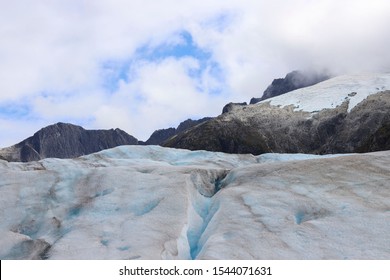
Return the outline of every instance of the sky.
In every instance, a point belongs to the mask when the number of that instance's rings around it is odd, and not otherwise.
[[[327,71],[337,75],[353,72],[390,72],[390,0],[226,0],[184,0],[180,1],[166,0],[20,0],[16,1],[0,0],[0,147],[10,146],[30,136],[42,127],[61,121],[80,125],[87,129],[121,128],[140,140],[147,140],[153,130],[177,126],[181,121],[219,115],[224,105],[230,102],[249,102],[251,97],[261,97],[264,90],[274,79],[283,77],[292,70]]]

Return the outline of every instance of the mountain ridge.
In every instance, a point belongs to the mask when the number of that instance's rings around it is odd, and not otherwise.
[[[138,144],[138,140],[125,132],[119,128],[107,130],[87,130],[77,125],[59,122],[58,123],[42,128],[32,136],[12,146],[0,150],[0,156],[7,161],[20,161],[25,162],[38,160],[49,157],[62,158],[73,158],[121,145],[134,145]]]
[[[372,74],[370,75],[347,75],[334,78],[309,87],[300,89],[247,106],[235,106],[232,110],[196,127],[186,132],[173,137],[164,143],[163,146],[196,150],[200,149],[232,153],[247,153],[258,154],[270,152],[291,153],[346,153],[364,151],[384,150],[388,149],[388,128],[390,121],[390,74]]]
[[[224,107],[221,115],[213,118],[204,118],[197,120],[188,119],[174,128],[156,130],[145,143],[119,129],[101,130],[86,130],[76,125],[59,123],[43,128],[30,137],[11,147],[0,149],[0,159],[11,161],[32,161],[49,157],[66,158],[77,157],[120,145],[159,145],[167,147],[235,153],[245,153],[260,154],[269,152],[290,153],[311,153],[316,154],[335,153],[368,152],[390,149],[390,103],[389,98],[390,74],[373,74],[344,75],[332,78],[312,86],[299,89],[253,104],[239,103],[229,103]]]

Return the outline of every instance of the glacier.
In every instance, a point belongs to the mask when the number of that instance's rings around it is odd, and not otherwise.
[[[299,89],[259,102],[254,106],[259,106],[265,103],[269,103],[274,106],[286,107],[293,105],[295,111],[301,111],[314,113],[326,109],[331,109],[340,106],[343,102],[348,101],[348,113],[361,102],[369,96],[376,93],[386,91],[390,89],[390,73],[360,73],[358,74],[353,74],[338,76],[311,86]]]
[[[50,158],[39,161],[24,163],[0,161],[0,259],[214,259],[390,259],[390,151],[361,154],[322,156],[295,154],[238,155],[201,151],[192,151],[151,146],[122,146],[74,159],[58,159]]]

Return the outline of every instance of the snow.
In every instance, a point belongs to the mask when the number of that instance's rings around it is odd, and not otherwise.
[[[345,101],[349,101],[348,112],[349,112],[358,104],[372,94],[388,90],[390,90],[390,73],[384,73],[380,74],[376,73],[367,73],[361,74],[339,76],[322,82],[312,86],[300,89],[278,96],[257,103],[257,106],[269,102],[274,106],[279,106],[283,107],[293,105],[295,111],[316,112],[320,111],[323,109],[330,109],[339,106]]]
[[[27,163],[10,163],[0,160],[0,259],[26,259],[37,258],[60,259],[390,259],[390,152],[326,156],[294,154],[234,155],[201,151],[191,151],[150,146],[122,146],[75,159],[49,159]]]

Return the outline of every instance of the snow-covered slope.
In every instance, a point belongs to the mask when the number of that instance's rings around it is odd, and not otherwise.
[[[277,106],[282,106],[294,105],[296,111],[300,110],[308,112],[316,112],[325,109],[334,108],[342,104],[345,100],[349,100],[349,104],[348,111],[350,111],[358,104],[370,95],[373,94],[390,89],[390,73],[367,73],[361,74],[339,76],[325,81],[312,86],[300,89],[257,103],[259,105],[268,102],[272,105]]]
[[[0,160],[0,259],[48,258],[53,259],[390,259],[390,151],[359,155],[325,157],[304,155],[266,154],[255,157],[251,155],[232,155],[199,151],[195,152],[157,147],[123,146],[75,159],[46,159],[38,162],[22,163],[10,163]]]

